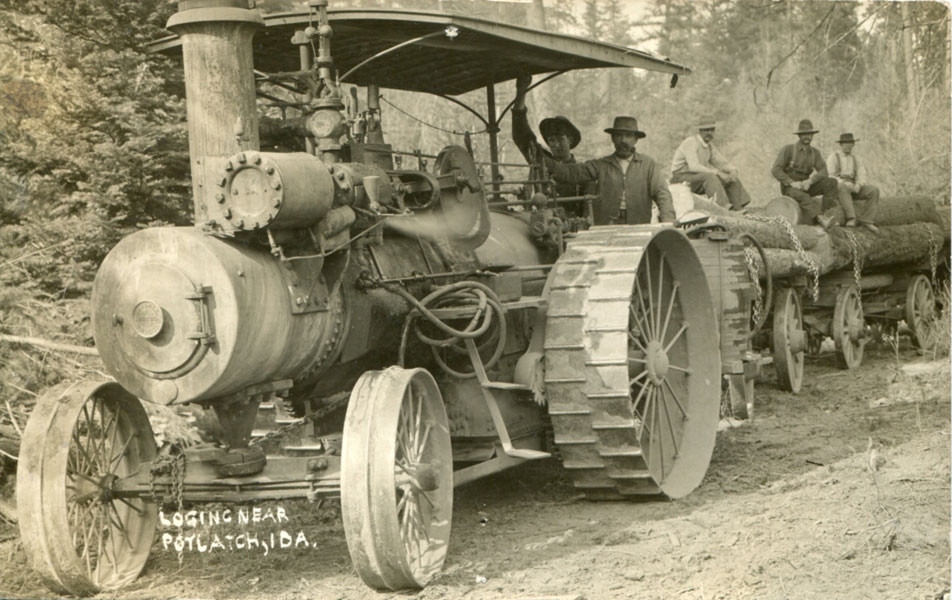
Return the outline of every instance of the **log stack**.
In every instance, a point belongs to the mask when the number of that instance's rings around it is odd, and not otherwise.
[[[709,214],[711,222],[720,224],[733,234],[750,233],[764,246],[771,277],[784,278],[800,275],[812,276],[814,265],[820,275],[852,266],[854,253],[858,253],[863,268],[915,264],[929,265],[931,255],[939,262],[943,261],[942,253],[947,252],[950,238],[950,212],[948,207],[939,207],[929,198],[922,196],[881,197],[877,219],[878,234],[861,227],[854,228],[834,227],[827,231],[815,225],[790,223],[790,215],[799,213],[794,200],[784,197],[773,200],[765,208],[751,211],[747,216],[728,211],[703,197],[694,196],[694,210]],[[824,213],[835,218],[840,225],[844,222],[842,210],[836,207]],[[759,256],[756,261],[762,278],[767,275]]]

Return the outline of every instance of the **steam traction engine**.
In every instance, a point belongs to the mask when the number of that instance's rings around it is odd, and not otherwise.
[[[685,234],[668,226],[598,226],[553,245],[531,212],[492,212],[473,157],[463,146],[449,146],[437,155],[434,171],[397,169],[379,126],[379,87],[367,84],[367,111],[357,119],[341,88],[331,53],[332,24],[324,1],[312,2],[299,76],[309,87],[307,152],[277,153],[260,150],[252,38],[264,21],[257,11],[236,0],[183,1],[168,25],[181,39],[186,80],[196,226],[144,229],[120,241],[101,265],[92,295],[95,343],[115,382],[91,382],[54,387],[38,404],[24,436],[17,486],[22,538],[32,561],[53,591],[87,595],[135,580],[152,547],[159,503],[242,502],[279,499],[340,497],[349,551],[361,579],[376,589],[423,587],[440,570],[448,548],[454,486],[551,453],[545,442],[548,429],[576,488],[592,499],[687,495],[702,481],[713,449],[719,407],[721,368],[716,315],[702,265]],[[196,403],[215,411],[226,443],[159,454],[141,400],[166,405]],[[341,447],[315,445],[268,456],[251,438],[259,406],[273,401],[322,432],[346,406]]]

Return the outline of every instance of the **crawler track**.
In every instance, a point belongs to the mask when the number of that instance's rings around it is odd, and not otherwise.
[[[704,476],[713,446],[719,403],[720,356],[710,294],[701,266],[687,239],[677,231],[652,226],[600,227],[578,235],[552,270],[545,338],[546,395],[557,446],[577,488],[592,500],[661,495],[678,498],[693,490]]]

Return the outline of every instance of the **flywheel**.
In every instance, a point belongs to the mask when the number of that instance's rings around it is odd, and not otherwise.
[[[545,342],[545,375],[546,397],[557,446],[576,487],[592,500],[658,495],[674,498],[683,497],[698,487],[708,467],[716,436],[720,398],[721,363],[717,327],[710,290],[698,257],[687,238],[677,230],[656,226],[608,226],[581,232],[554,266],[550,277]]]

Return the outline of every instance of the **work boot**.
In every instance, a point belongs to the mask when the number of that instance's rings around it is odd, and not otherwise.
[[[860,225],[865,228],[872,233],[876,234],[880,233],[880,228],[874,224],[870,222],[864,221],[860,221]]]
[[[854,228],[857,226],[857,219],[852,217],[847,219],[843,227]]]
[[[816,223],[821,226],[824,230],[828,230],[835,225],[835,220],[833,217],[821,215],[816,216]]]

